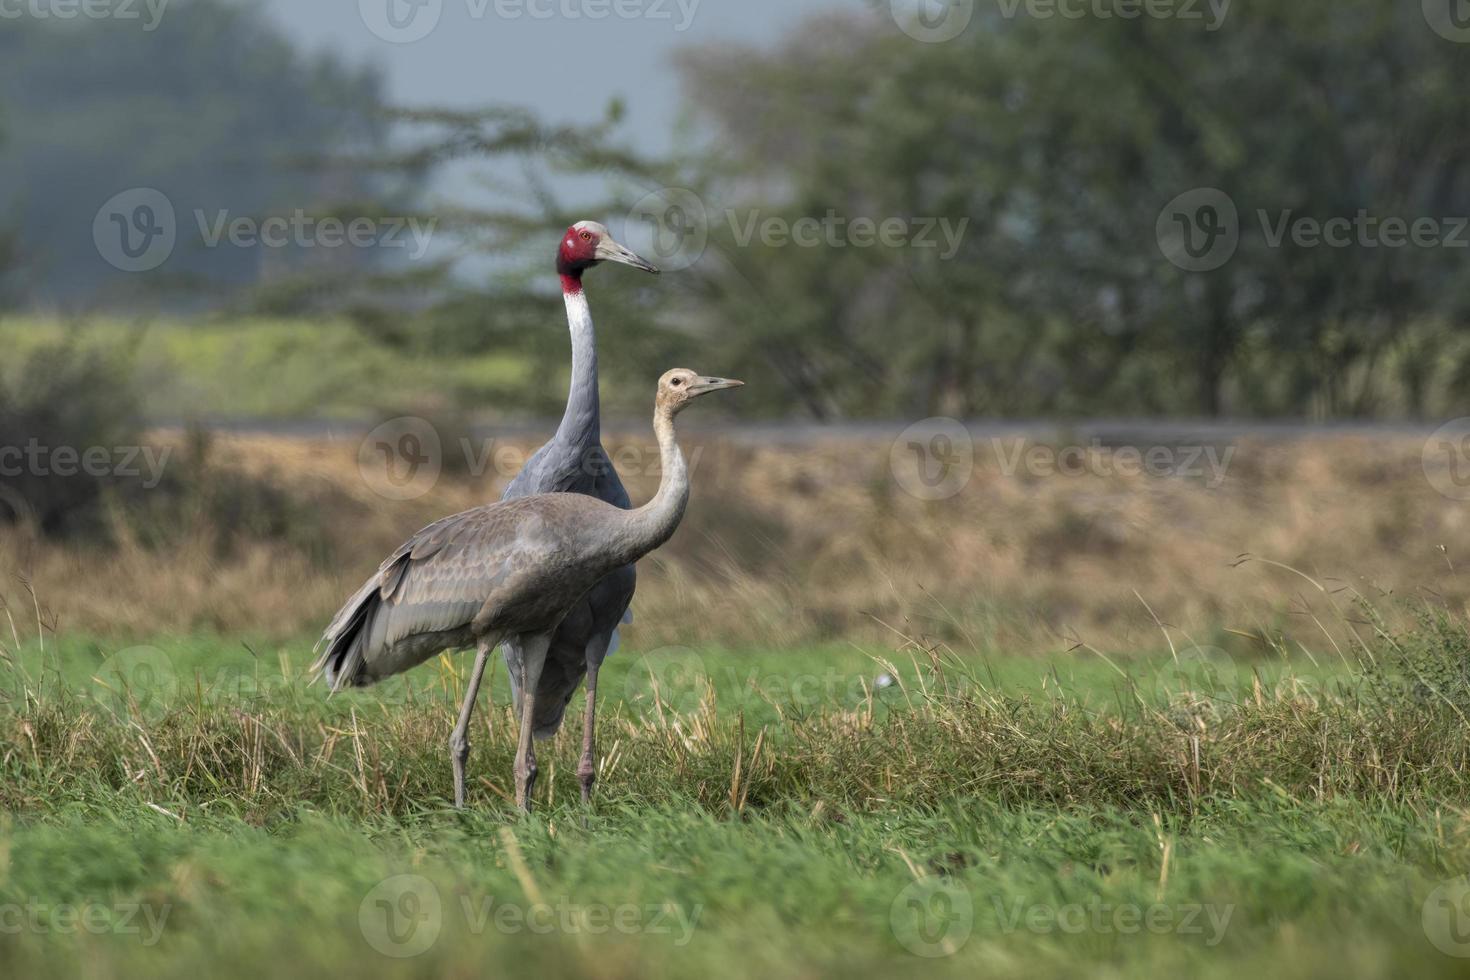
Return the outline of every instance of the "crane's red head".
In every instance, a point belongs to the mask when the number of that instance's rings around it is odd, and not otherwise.
[[[561,241],[557,256],[557,270],[562,279],[564,291],[579,292],[581,275],[587,269],[603,261],[619,262],[657,275],[659,270],[654,266],[614,240],[605,226],[596,221],[580,221],[569,228]]]

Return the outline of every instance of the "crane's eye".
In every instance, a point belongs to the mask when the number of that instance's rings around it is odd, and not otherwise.
[[[679,386],[683,383],[681,378],[675,378],[670,381],[672,386]]]
[[[585,241],[590,241],[592,237],[591,233],[586,231],[582,231],[579,236]]]

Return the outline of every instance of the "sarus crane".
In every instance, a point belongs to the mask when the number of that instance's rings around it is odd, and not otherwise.
[[[559,244],[556,263],[566,310],[572,350],[571,383],[563,417],[552,439],[537,451],[504,491],[503,501],[540,493],[565,492],[585,494],[627,510],[631,502],[600,441],[600,399],[595,331],[582,281],[583,273],[603,261],[617,262],[657,275],[657,268],[614,240],[604,225],[593,221],[581,221],[569,227]],[[596,777],[595,716],[597,679],[602,661],[616,648],[618,626],[630,619],[629,607],[637,584],[632,564],[613,570],[573,607],[554,635],[536,691],[532,733],[538,740],[554,736],[579,683],[586,678],[582,752],[577,771],[584,803],[589,801]],[[519,710],[524,690],[520,684],[525,652],[513,637],[502,644],[515,705]]]
[[[608,575],[632,564],[667,541],[681,522],[689,497],[689,474],[674,432],[674,417],[697,397],[743,384],[739,381],[701,375],[682,367],[665,373],[658,382],[653,422],[661,460],[661,479],[655,496],[640,508],[627,509],[582,493],[537,494],[485,505],[432,523],[405,542],[335,616],[321,642],[326,646],[314,669],[325,676],[332,690],[369,684],[412,668],[440,651],[476,646],[478,654],[451,742],[457,805],[463,805],[469,724],[486,663],[498,643],[512,641],[520,652],[520,724],[515,766],[517,804],[528,812],[537,772],[533,736],[540,682],[555,635],[575,607]]]

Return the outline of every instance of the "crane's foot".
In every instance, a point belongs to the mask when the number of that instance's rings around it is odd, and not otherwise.
[[[518,766],[516,772],[517,784],[516,803],[528,815],[532,810],[532,796],[538,772],[535,760],[531,759],[522,767]]]
[[[592,760],[588,757],[584,757],[579,766],[577,775],[581,786],[581,798],[584,805],[590,804],[596,779],[596,769]]]
[[[466,766],[470,748],[467,738],[457,732],[450,739],[450,751],[454,777],[454,805],[456,809],[462,810],[465,804],[466,790]]]

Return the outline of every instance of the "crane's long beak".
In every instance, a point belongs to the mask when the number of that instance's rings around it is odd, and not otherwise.
[[[700,395],[718,390],[739,387],[744,385],[743,381],[713,377],[701,377],[689,386],[688,391],[690,395]]]
[[[599,260],[617,262],[654,274],[660,273],[658,268],[629,249],[605,235],[599,241],[594,251],[595,257]]]

